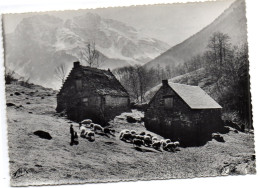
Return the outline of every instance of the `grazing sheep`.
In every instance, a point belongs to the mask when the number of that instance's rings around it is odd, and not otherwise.
[[[172,142],[175,144],[176,148],[180,146],[180,142],[178,141],[174,141],[176,142]]]
[[[103,132],[103,127],[101,125],[92,123],[90,125],[90,129],[91,127],[94,131],[95,132],[98,130],[102,132]]]
[[[167,145],[166,141],[167,140],[163,139],[160,141],[163,148]]]
[[[80,128],[80,137],[81,137],[85,138],[86,136],[86,132],[87,134],[88,130],[86,127],[82,126]]]
[[[171,140],[170,139],[166,139],[165,141],[167,144],[171,142]]]
[[[139,134],[138,134],[134,136],[134,138],[142,140],[144,140],[144,136]]]
[[[142,132],[138,135],[142,135],[143,136],[147,134],[144,132]]]
[[[158,139],[158,138],[154,136],[153,138],[152,136],[152,141],[153,143],[159,140]]]
[[[144,145],[144,141],[139,139],[135,139],[137,138],[133,139],[133,146],[136,147],[142,147],[140,146]]]
[[[133,135],[137,135],[137,132],[135,130],[131,130],[130,133]]]
[[[116,131],[110,128],[104,128],[103,130],[105,134],[109,134],[113,136],[116,136],[114,134],[115,132]]]
[[[157,150],[160,150],[161,144],[161,142],[159,141],[155,141],[152,143],[152,147]]]
[[[167,151],[171,151],[174,152],[176,147],[176,145],[172,142],[168,143],[162,148]]]
[[[82,124],[91,124],[92,122],[92,120],[90,119],[84,119],[86,120],[82,120],[81,123]]]
[[[152,143],[152,141],[151,137],[146,135],[145,137],[144,135],[144,145],[150,147]]]
[[[125,130],[120,131],[119,137],[121,140],[122,135],[125,133],[129,133],[131,132],[127,129],[123,129]]]
[[[95,133],[93,131],[89,130],[86,132],[86,133],[85,137],[90,141],[94,141],[95,139]]]
[[[122,134],[121,132],[119,139],[120,137],[120,140],[127,142],[132,142],[133,138],[133,137],[130,132],[123,132]]]

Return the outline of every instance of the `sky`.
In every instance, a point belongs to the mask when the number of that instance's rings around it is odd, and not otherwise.
[[[163,41],[167,43],[171,46],[178,44],[199,31],[212,22],[226,9],[236,0],[219,0],[215,1],[195,3],[186,3],[164,4],[153,5],[124,7],[114,8],[106,8],[79,10],[49,12],[33,13],[7,14],[3,16],[4,29],[7,34],[13,32],[19,22],[24,18],[32,16],[35,14],[49,14],[60,17],[64,20],[90,12],[99,14],[101,17],[120,21],[135,28],[141,32],[149,36]]]

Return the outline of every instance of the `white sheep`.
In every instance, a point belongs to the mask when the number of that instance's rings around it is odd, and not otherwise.
[[[142,140],[144,140],[144,136],[139,134],[138,134],[134,136],[134,138]]]
[[[180,145],[179,141],[174,141],[176,142],[170,142],[166,144],[163,148],[163,149],[167,151],[171,151],[174,152],[176,148]]]
[[[126,133],[130,133],[131,132],[127,129],[123,129],[125,130],[120,131],[119,137],[121,140],[122,135]]]
[[[160,150],[161,144],[161,142],[159,141],[155,141],[152,143],[152,147],[157,150]]]
[[[82,126],[80,128],[80,135],[81,137],[85,137],[88,130],[86,127]]]
[[[132,142],[133,141],[133,137],[131,133],[129,132],[123,132],[121,133],[119,139],[120,137],[120,140],[127,142]]]
[[[101,130],[99,131],[103,132],[103,127],[101,125],[92,123],[90,125],[90,129],[91,127],[94,131],[95,133],[97,130]]]
[[[174,143],[172,142],[168,143],[163,147],[164,150],[169,151],[174,151],[176,147]]]
[[[136,135],[138,133],[134,130],[132,130],[129,132],[133,135]]]
[[[163,148],[167,145],[166,141],[167,140],[163,139],[160,141]]]
[[[89,130],[87,130],[85,137],[91,141],[94,141],[95,139],[95,133],[93,131]]]
[[[153,138],[152,136],[152,141],[153,143],[159,140],[158,139],[158,138],[154,136]]]
[[[145,135],[143,141],[144,139],[144,141],[145,146],[149,146],[148,147],[152,144],[152,140],[150,136]]]
[[[82,120],[81,123],[82,124],[91,124],[92,122],[92,120],[90,119],[84,119],[86,120]]]
[[[176,142],[172,142],[175,144],[176,148],[180,146],[180,142],[178,141],[174,141]]]

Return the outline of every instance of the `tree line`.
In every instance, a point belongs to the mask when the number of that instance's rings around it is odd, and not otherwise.
[[[231,43],[231,37],[228,35],[220,32],[216,32],[209,38],[207,47],[204,52],[193,57],[183,63],[178,64],[177,66],[169,65],[163,68],[159,64],[157,67],[148,70],[142,66],[138,65],[115,69],[113,72],[130,94],[130,96],[135,102],[140,103],[146,102],[145,93],[158,84],[164,79],[168,79],[204,68],[204,75],[209,75],[214,78],[212,86],[215,88],[214,95],[217,95],[217,101],[223,106],[225,110],[236,111],[243,120],[248,121],[251,117],[250,107],[251,103],[250,99],[249,82],[249,76],[248,71],[249,67],[248,54],[248,48],[246,43],[240,46],[233,46]]]

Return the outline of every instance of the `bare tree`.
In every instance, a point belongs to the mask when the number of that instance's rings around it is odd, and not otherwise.
[[[62,85],[65,81],[65,80],[67,73],[67,69],[65,65],[64,64],[60,64],[60,65],[56,67],[55,71],[55,75],[62,83]]]
[[[96,46],[95,42],[89,42],[84,50],[80,52],[81,60],[81,61],[87,63],[85,64],[91,67],[99,67],[101,63],[102,58],[100,52],[96,50]]]

